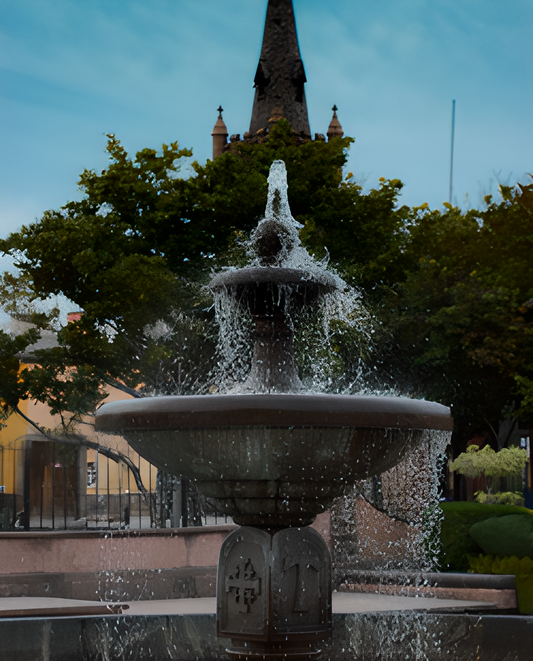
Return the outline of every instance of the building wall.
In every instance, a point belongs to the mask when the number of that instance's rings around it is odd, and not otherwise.
[[[65,500],[67,517],[78,519],[97,508],[96,501],[105,494],[105,498],[131,495],[137,505],[139,491],[131,473],[123,463],[117,463],[91,449],[52,443],[20,415],[12,414],[0,432],[0,531],[12,528],[17,517],[24,508],[24,496],[32,515],[31,527],[41,526],[50,527],[49,519],[54,519],[54,511],[62,519]],[[89,424],[80,425],[80,430],[89,440],[114,449],[129,457],[140,470],[143,483],[148,490],[155,491],[157,470],[133,451],[122,437],[98,433]],[[59,426],[60,419],[51,415],[48,406],[39,402],[25,400],[19,406],[23,414],[43,428],[53,430]],[[107,403],[131,397],[117,389],[108,388]],[[89,470],[99,464],[98,482],[89,480]],[[29,485],[24,488],[25,480]]]
[[[22,493],[22,463],[20,455],[21,448],[17,445],[17,441],[24,438],[28,431],[28,426],[21,416],[13,415],[8,420],[5,427],[0,429],[0,491],[7,494]],[[23,412],[27,415],[28,402],[21,402],[20,407]]]
[[[123,570],[167,569],[179,567],[199,567],[216,565],[221,544],[234,525],[167,530],[104,532],[52,532],[0,533],[0,555],[2,559],[0,575],[13,574],[99,572]]]

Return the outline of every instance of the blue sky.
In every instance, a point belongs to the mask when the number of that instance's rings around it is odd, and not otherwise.
[[[47,209],[57,208],[78,196],[77,179],[84,168],[100,170],[106,166],[105,133],[114,132],[129,152],[178,140],[181,146],[192,147],[197,160],[204,161],[211,156],[211,134],[219,103],[225,108],[224,117],[230,133],[242,133],[248,129],[253,97],[252,83],[259,55],[267,0],[0,0],[0,237],[36,220]],[[306,88],[312,132],[326,132],[334,102],[346,134],[356,137],[348,167],[368,187],[376,185],[380,176],[403,179],[405,186],[401,201],[407,204],[439,207],[448,199],[452,99],[456,100],[454,202],[463,207],[479,206],[482,195],[496,190],[497,182],[527,181],[526,172],[533,172],[533,7],[531,0],[329,0],[294,0],[301,49],[308,80]]]

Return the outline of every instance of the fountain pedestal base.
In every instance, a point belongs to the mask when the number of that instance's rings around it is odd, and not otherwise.
[[[320,643],[331,635],[332,626],[331,603],[331,562],[328,548],[319,534],[309,527],[284,529],[271,531],[250,527],[242,527],[235,531],[225,540],[220,553],[217,584],[217,634],[231,639],[232,645],[227,654],[233,659],[310,659],[318,654]]]

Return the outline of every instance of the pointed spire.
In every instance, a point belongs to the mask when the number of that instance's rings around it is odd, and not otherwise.
[[[252,136],[261,129],[267,129],[273,123],[283,117],[288,121],[295,132],[310,136],[308,114],[304,88],[306,78],[298,44],[293,5],[292,0],[269,0],[267,10],[262,49],[254,81],[255,93],[250,129]]]
[[[222,154],[224,147],[227,143],[228,131],[222,117],[223,108],[220,105],[217,110],[219,114],[212,133],[213,141],[213,161]]]
[[[333,116],[328,129],[327,133],[328,141],[335,137],[341,137],[345,134],[340,123],[337,116],[337,112],[338,108],[335,104],[332,109],[333,111]]]

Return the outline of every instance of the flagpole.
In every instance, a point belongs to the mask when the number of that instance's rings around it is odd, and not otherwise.
[[[455,106],[456,102],[453,99],[452,106],[452,115],[451,138],[451,146],[450,169],[449,197],[449,203],[452,204],[453,180],[453,171],[454,149],[454,144],[455,122]]]

